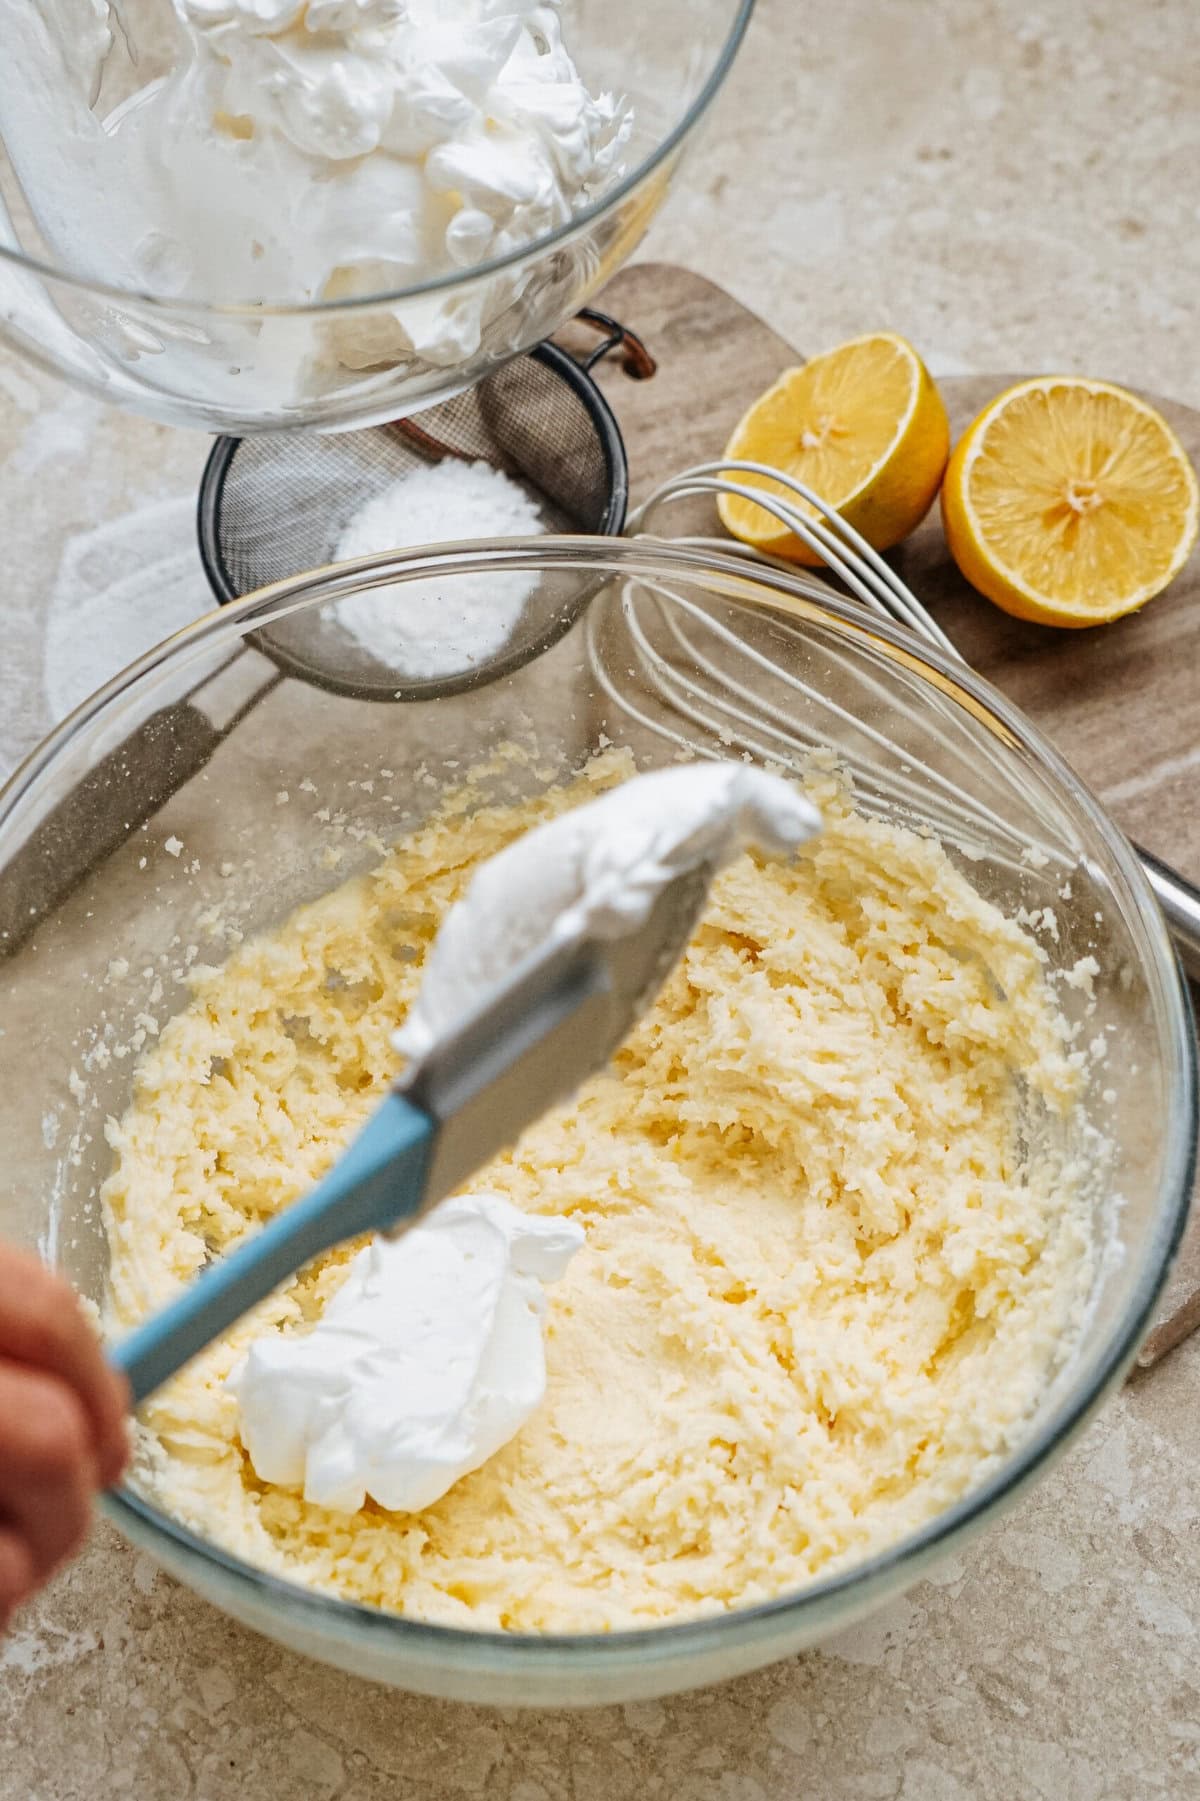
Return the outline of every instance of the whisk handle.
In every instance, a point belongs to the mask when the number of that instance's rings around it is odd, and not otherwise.
[[[1154,891],[1184,971],[1192,981],[1200,983],[1200,891],[1177,872],[1143,849],[1137,847],[1139,856]]]

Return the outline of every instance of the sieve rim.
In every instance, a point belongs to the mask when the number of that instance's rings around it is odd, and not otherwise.
[[[584,407],[603,454],[608,498],[596,531],[585,535],[601,538],[623,535],[629,500],[628,456],[615,412],[592,375],[567,351],[547,339],[521,355],[540,364],[567,383]],[[233,581],[222,549],[222,506],[229,472],[245,438],[240,436],[218,435],[202,470],[197,499],[196,526],[200,560],[211,589],[221,607],[242,598],[244,593]],[[265,653],[291,673],[297,673],[286,653],[264,647]],[[377,425],[360,428],[365,432],[377,431],[385,427]]]

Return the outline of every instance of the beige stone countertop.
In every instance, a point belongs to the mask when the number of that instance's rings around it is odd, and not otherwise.
[[[1123,1393],[1017,1510],[941,1575],[826,1647],[716,1690],[577,1715],[500,1713],[406,1697],[317,1667],[249,1634],[175,1584],[101,1525],[82,1559],[24,1614],[0,1654],[0,1801],[427,1801],[485,1795],[492,1801],[886,1801],[1025,1801],[1122,1801],[1200,1795],[1200,1491],[1193,1448],[1200,1418],[1200,1340],[1194,1339]],[[1200,292],[1200,13],[1195,0],[1061,0],[1057,7],[1018,0],[849,0],[822,10],[801,0],[765,0],[710,129],[645,253],[685,263],[723,283],[803,348],[817,349],[874,326],[906,332],[941,371],[1062,367],[1107,376],[1200,405],[1197,296]],[[9,588],[0,763],[6,770],[51,722],[132,655],[209,604],[192,537],[194,490],[206,443],[104,410],[0,352],[0,504]]]

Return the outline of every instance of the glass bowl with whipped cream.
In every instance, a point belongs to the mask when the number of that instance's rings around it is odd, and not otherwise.
[[[664,198],[689,141],[731,66],[754,0],[561,0],[180,0],[58,0],[44,7],[3,0],[4,81],[0,90],[0,333],[17,348],[97,395],[168,423],[236,433],[301,426],[330,429],[394,418],[453,394],[557,329],[631,253]]]
[[[609,1067],[523,1134],[404,1242],[352,1242],[312,1262],[146,1403],[130,1477],[105,1508],[121,1532],[220,1608],[297,1650],[396,1687],[496,1704],[577,1704],[645,1697],[732,1676],[821,1640],[924,1576],[1046,1467],[1130,1366],[1179,1239],[1194,1166],[1196,1086],[1187,998],[1146,879],[1120,833],[1039,733],[986,683],[800,574],[752,573],[741,560],[680,545],[545,537],[372,557],[276,585],[204,619],[143,658],[60,725],[0,794],[0,1105],[6,1150],[0,1228],[61,1266],[115,1340],[318,1181],[403,1067],[396,1047],[441,925],[494,855],[644,772],[720,760],[821,828],[759,837],[721,870],[684,956]],[[536,607],[587,584],[594,596],[565,632],[529,631],[527,657],[469,691],[427,701],[357,699],[284,672],[257,648],[273,625],[372,591],[400,610],[410,588],[432,638],[458,584],[536,574]]]

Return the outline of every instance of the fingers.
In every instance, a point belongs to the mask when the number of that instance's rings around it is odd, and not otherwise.
[[[0,1633],[5,1632],[15,1609],[33,1592],[37,1581],[33,1558],[22,1537],[15,1531],[0,1526]]]
[[[108,1368],[95,1335],[70,1287],[27,1254],[0,1246],[0,1632],[15,1609],[86,1538],[95,1490],[116,1480],[127,1458],[127,1385]]]
[[[7,1363],[0,1365],[0,1533],[15,1533],[23,1542],[36,1582],[41,1583],[65,1557],[78,1548],[87,1534],[98,1473],[92,1446],[91,1424],[84,1408],[69,1388],[55,1377]]]
[[[0,1356],[57,1375],[79,1395],[90,1421],[91,1438],[100,1484],[106,1487],[117,1480],[127,1460],[128,1446],[125,1421],[129,1400],[127,1385],[106,1363],[98,1341],[71,1287],[33,1257],[6,1247],[0,1255]]]

